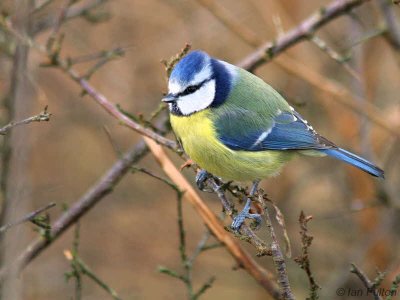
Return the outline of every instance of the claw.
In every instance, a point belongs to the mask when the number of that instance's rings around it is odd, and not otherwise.
[[[202,191],[207,192],[213,192],[213,190],[208,187],[206,183],[209,177],[211,176],[206,170],[202,169],[196,175],[196,184],[198,188]]]
[[[243,209],[233,220],[231,227],[234,231],[239,231],[240,227],[244,223],[245,219],[253,219],[255,222],[255,229],[259,228],[262,222],[262,219],[260,214],[254,214],[250,213],[250,208],[251,200],[247,199],[246,205]]]
[[[255,222],[255,229],[259,228],[262,222],[262,219],[260,214],[254,214],[250,213],[251,202],[251,198],[248,198],[245,205],[243,209],[233,220],[231,227],[234,231],[239,231],[240,227],[244,223],[245,219],[253,219]],[[253,196],[257,190],[258,182],[254,182],[249,196]]]

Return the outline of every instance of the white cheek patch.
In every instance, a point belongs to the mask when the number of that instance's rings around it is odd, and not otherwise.
[[[215,81],[214,79],[205,83],[200,89],[193,93],[185,96],[180,97],[177,101],[177,105],[180,111],[184,115],[189,115],[196,112],[204,109],[210,106],[214,100],[215,94]]]

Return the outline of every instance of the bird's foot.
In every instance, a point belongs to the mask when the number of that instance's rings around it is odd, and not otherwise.
[[[253,219],[255,222],[255,229],[257,229],[261,226],[262,219],[260,214],[254,214],[250,213],[250,208],[251,202],[250,198],[248,198],[245,206],[243,209],[233,220],[231,227],[234,231],[239,231],[240,227],[244,223],[245,219]]]
[[[197,187],[202,191],[205,192],[213,192],[213,190],[207,186],[207,181],[212,175],[205,170],[203,169],[201,169],[196,175],[196,179],[195,179]]]

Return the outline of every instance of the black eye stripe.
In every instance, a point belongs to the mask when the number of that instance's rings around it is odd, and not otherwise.
[[[199,89],[206,83],[212,80],[214,78],[210,78],[203,81],[196,85],[188,86],[185,90],[181,92],[176,95],[177,97],[184,96],[191,94],[195,92]]]

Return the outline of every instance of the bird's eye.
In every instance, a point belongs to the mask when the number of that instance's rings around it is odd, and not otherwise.
[[[193,86],[189,86],[185,89],[185,93],[187,94],[194,93],[198,88],[197,86],[191,85]]]

